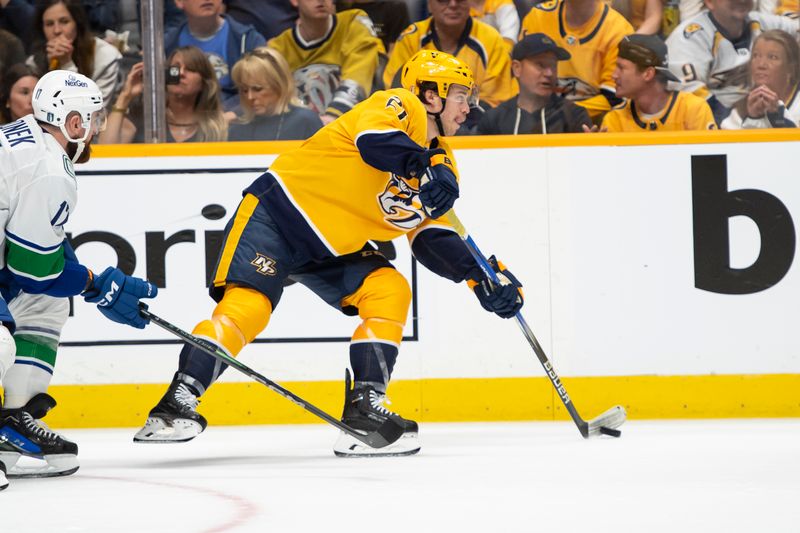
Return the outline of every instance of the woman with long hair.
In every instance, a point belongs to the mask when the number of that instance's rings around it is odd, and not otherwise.
[[[177,83],[167,85],[166,96],[167,142],[204,142],[223,141],[227,139],[227,124],[220,98],[220,88],[213,68],[204,53],[194,46],[178,47],[168,58],[168,67],[177,69],[180,73]],[[133,112],[134,121],[128,117],[128,110],[135,99],[138,103],[143,90],[143,63],[138,63],[132,67],[125,84],[109,114],[107,126],[100,138],[101,143],[122,143],[139,142],[143,141],[141,113]]]
[[[721,129],[740,129],[796,127],[800,124],[800,98],[797,93],[800,79],[800,47],[793,36],[781,30],[769,30],[758,36],[753,45],[749,67],[752,88],[748,94],[736,104],[728,117],[722,121]]]
[[[30,67],[21,63],[13,65],[4,72],[0,86],[0,124],[6,124],[33,112],[32,103],[33,90],[39,78],[35,71]]]
[[[61,69],[80,73],[92,79],[98,86],[103,94],[104,101],[110,101],[116,90],[119,72],[120,52],[112,45],[96,37],[91,33],[84,8],[79,0],[44,0],[39,2],[34,16],[32,54],[26,62],[37,70],[41,76],[51,70]]]
[[[285,58],[278,51],[265,47],[261,47],[246,53],[232,68],[232,78],[240,93],[240,104],[243,111],[243,116],[231,124],[229,131],[229,140],[302,140],[309,137],[323,126],[318,114],[303,106],[297,97],[293,75]]]

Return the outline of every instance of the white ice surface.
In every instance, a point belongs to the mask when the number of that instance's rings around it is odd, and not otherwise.
[[[11,486],[0,494],[0,532],[52,532],[154,533],[202,532],[551,532],[800,532],[800,420],[690,421],[626,422],[621,439],[604,437],[584,441],[571,423],[422,424],[423,451],[418,456],[375,459],[340,459],[330,451],[337,431],[327,426],[211,427],[193,442],[172,445],[132,444],[133,429],[63,431],[80,445],[81,468],[75,475],[54,479],[11,480]]]

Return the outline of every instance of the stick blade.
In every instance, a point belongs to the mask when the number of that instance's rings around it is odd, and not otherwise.
[[[618,429],[626,420],[627,415],[625,410],[622,406],[617,405],[598,416],[588,422],[588,432],[590,437],[593,436],[605,435],[618,437],[622,434]]]
[[[403,427],[391,419],[387,419],[378,429],[361,437],[356,437],[363,442],[373,448],[382,448],[394,443],[405,433]]]

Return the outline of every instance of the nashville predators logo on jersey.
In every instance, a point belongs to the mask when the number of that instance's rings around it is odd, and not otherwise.
[[[273,276],[278,272],[275,268],[276,262],[275,260],[266,256],[260,253],[256,253],[256,258],[250,262],[250,264],[257,267],[257,272],[262,275],[267,276]]]
[[[384,220],[397,227],[408,230],[412,229],[421,224],[425,217],[421,202],[418,197],[419,180],[415,178],[408,179],[392,174],[385,190],[378,197],[379,204],[385,215]]]

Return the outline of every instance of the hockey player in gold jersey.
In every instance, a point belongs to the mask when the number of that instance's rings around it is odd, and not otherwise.
[[[669,71],[667,59],[667,47],[659,36],[635,34],[625,37],[620,44],[616,68],[613,74],[618,96],[626,98],[624,102],[605,115],[601,126],[609,132],[708,130],[717,128],[711,109],[705,99],[687,92],[667,90],[667,81],[678,82],[677,77]]]
[[[463,62],[445,53],[425,50],[415,55],[402,67],[402,88],[377,92],[296,148],[279,156],[268,170],[244,190],[244,198],[226,228],[226,235],[210,291],[218,304],[210,319],[197,325],[193,333],[214,343],[234,357],[265,328],[280,299],[286,280],[301,282],[338,311],[362,318],[351,338],[350,357],[355,382],[352,388],[348,372],[342,421],[358,430],[373,431],[389,417],[404,428],[404,436],[391,446],[375,450],[343,433],[333,448],[337,455],[406,455],[418,452],[417,424],[389,411],[382,404],[397,355],[411,299],[409,284],[368,241],[386,241],[406,234],[416,259],[432,271],[457,283],[466,280],[484,308],[505,318],[513,317],[523,304],[518,281],[497,261],[496,270],[504,273],[507,283],[496,287],[488,283],[458,235],[442,216],[452,207],[459,194],[456,168],[452,152],[440,136],[454,134],[466,118],[474,83],[472,72]],[[170,442],[190,440],[206,428],[206,420],[196,411],[197,399],[216,380],[223,368],[204,352],[185,345],[173,383],[134,439],[141,442]]]
[[[371,20],[364,11],[356,9],[335,13],[332,0],[292,0],[293,5],[298,8],[299,18],[295,26],[285,31],[267,43],[269,47],[275,49],[285,57],[294,75],[300,98],[327,123],[346,112],[372,92],[374,78],[384,52],[383,44],[376,34]]]
[[[615,86],[611,76],[616,64],[617,46],[623,37],[635,31],[623,16],[599,0],[551,0],[534,6],[522,22],[522,35],[540,32],[552,38],[558,46],[566,50],[571,55],[570,59],[559,64],[559,85],[567,98],[586,108],[593,120],[597,120],[614,105],[620,103],[615,94]]]

